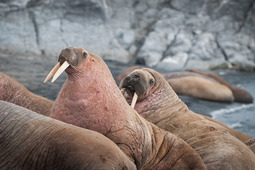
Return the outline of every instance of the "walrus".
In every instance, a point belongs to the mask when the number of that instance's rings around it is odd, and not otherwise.
[[[40,114],[44,115],[49,116],[54,103],[53,101],[43,97],[35,94],[31,92],[27,89],[21,84],[12,78],[3,73],[0,72],[0,100],[6,101],[26,108]]]
[[[184,77],[175,78],[171,79],[167,79],[167,81],[171,86],[176,93],[180,95],[186,95],[201,99],[214,101],[223,102],[228,102],[230,103],[234,101],[234,97],[232,91],[227,87],[217,82],[211,81],[207,79],[201,77],[195,76],[186,76]]]
[[[232,85],[217,75],[213,73],[207,72],[209,73],[207,73],[192,69],[193,70],[188,70],[191,72],[197,73],[201,75],[203,75],[214,79],[220,83],[224,85],[230,89],[231,89],[232,93],[233,93],[234,99],[235,102],[246,103],[253,103],[253,98],[251,94],[246,90],[245,89],[232,86]]]
[[[135,170],[136,168],[135,164],[120,150],[118,146],[109,139],[97,132],[71,125],[36,113],[27,109],[5,101],[0,101],[0,164],[0,169],[32,169],[43,170],[47,169],[76,170],[84,169],[91,170],[95,170],[124,169]]]
[[[188,70],[190,71],[177,72],[165,73],[161,73],[171,86],[175,92],[179,95],[186,95],[206,100],[214,101],[227,102],[232,103],[230,102],[252,103],[253,101],[251,94],[247,90],[240,88],[235,87],[230,84],[220,77],[215,74],[211,73],[206,73],[195,70]],[[126,69],[117,76],[116,81],[119,82],[127,75],[136,69],[143,68],[145,67],[135,65],[130,67]]]
[[[52,70],[46,81],[52,76],[53,83],[64,70],[67,74],[67,79],[60,91],[54,104],[50,117],[71,124],[84,128],[99,132],[107,137],[117,144],[122,151],[134,162],[138,169],[206,169],[203,161],[199,155],[186,143],[181,139],[172,134],[161,129],[141,117],[134,109],[130,107],[121,93],[112,76],[110,71],[104,61],[99,57],[81,48],[71,47],[62,50],[58,58],[57,68]]]
[[[147,120],[153,123],[159,127],[172,133],[181,138],[199,153],[207,167],[207,169],[253,169],[255,166],[255,154],[241,141],[234,136],[233,131],[231,131],[227,128],[222,126],[217,123],[210,121],[204,117],[189,110],[187,106],[181,101],[168,83],[161,74],[151,69],[146,68],[142,69],[139,69],[132,72],[121,81],[120,88],[125,88],[126,92],[125,96],[128,102],[130,103],[133,96],[138,95],[134,109]],[[245,140],[253,138],[244,134]]]

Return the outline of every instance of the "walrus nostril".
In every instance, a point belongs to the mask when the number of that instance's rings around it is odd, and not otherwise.
[[[140,80],[140,76],[137,74],[133,75],[132,75],[131,79],[133,79],[135,81],[139,81]]]
[[[125,80],[128,84],[129,83],[132,81],[132,78],[128,76],[128,77],[125,78]]]
[[[73,60],[73,59],[75,55],[73,51],[69,48],[66,48],[62,50],[59,56],[59,60],[61,63],[61,64],[65,61],[69,60]]]
[[[128,89],[133,90],[134,90],[133,86],[128,86]]]

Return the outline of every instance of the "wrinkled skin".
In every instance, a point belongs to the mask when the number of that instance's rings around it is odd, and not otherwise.
[[[36,113],[8,102],[0,101],[0,169],[34,169],[38,170],[49,169],[62,169],[60,170],[79,169],[96,170],[100,169],[104,170],[113,169],[136,169],[135,165],[131,162],[123,152],[110,140],[99,133],[64,123]]]
[[[208,73],[202,72],[195,70],[191,70],[188,72],[177,72],[165,73],[161,73],[176,93],[182,95],[186,95],[206,100],[225,102],[231,102],[252,103],[253,99],[250,93],[244,89],[235,87],[230,84],[224,80],[220,77],[212,73]],[[144,67],[138,66],[131,66],[118,75],[116,80],[119,82],[127,75],[136,69]]]
[[[71,65],[65,70],[67,74],[67,79],[58,95],[53,108],[53,111],[50,117],[78,126],[96,131],[106,136],[118,145],[121,149],[136,165],[138,169],[206,169],[206,168],[201,158],[189,145],[179,138],[174,135],[159,128],[145,120],[133,109],[126,103],[125,99],[119,90],[107,66],[101,58],[80,48],[69,47],[63,50],[60,54],[58,59],[61,64],[66,61]]]
[[[230,89],[231,89],[232,92],[234,96],[234,100],[235,102],[248,103],[253,103],[253,98],[250,93],[246,90],[241,88],[235,87],[230,84],[223,79],[217,75],[212,73],[207,73],[196,70],[190,70],[190,72],[198,73],[198,74],[206,76],[214,79],[220,83],[224,85]]]
[[[246,145],[250,147],[249,148],[255,153],[255,138],[251,139],[245,142]]]
[[[54,102],[50,100],[40,96],[34,94],[28,90],[21,84],[15,80],[8,76],[0,72],[0,100],[7,101],[26,108],[40,114],[44,115],[49,116],[51,112],[51,108],[53,107]]]
[[[120,88],[125,88],[127,89],[125,97],[129,103],[135,91],[139,97],[135,106],[135,110],[146,119],[161,128],[171,132],[184,140],[198,152],[204,161],[208,169],[253,169],[255,166],[255,154],[242,142],[251,139],[252,137],[224,126],[222,126],[218,123],[214,121],[210,121],[210,119],[190,111],[186,105],[181,101],[161,74],[151,69],[140,69],[134,71],[124,78],[120,84]],[[239,136],[239,139],[235,138]]]

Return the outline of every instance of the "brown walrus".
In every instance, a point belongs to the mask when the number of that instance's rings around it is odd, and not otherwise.
[[[231,89],[232,92],[234,96],[234,100],[235,102],[248,103],[253,103],[253,98],[249,92],[247,90],[240,88],[232,86],[232,85],[217,75],[213,73],[207,73],[192,69],[193,70],[188,70],[191,72],[197,73],[205,76],[210,77],[214,79],[220,83],[224,85],[230,89]]]
[[[101,134],[97,132],[75,126],[41,115],[19,106],[0,100],[0,163],[1,170],[16,169],[25,169],[48,170],[52,169],[71,170],[80,170],[82,169],[92,170],[126,169],[135,170],[136,168],[134,164],[128,158],[113,142]]]
[[[181,72],[161,73],[171,86],[176,93],[180,95],[187,95],[198,98],[208,100],[214,101],[229,102],[233,102],[252,103],[253,101],[252,97],[249,92],[244,89],[235,87],[228,83],[224,80],[218,76],[212,73],[208,73],[200,72],[196,70],[190,70],[190,72],[185,71]],[[140,68],[144,68],[140,66],[131,66],[120,73],[116,79],[119,82],[127,75],[134,70]]]
[[[15,80],[8,76],[3,73],[0,72],[0,100],[6,101],[26,108],[40,114],[47,116],[49,116],[51,112],[54,102],[50,100],[43,97],[37,95],[31,92],[27,89],[21,84]]]
[[[126,89],[126,97],[129,103],[134,94],[138,95],[137,104],[136,102],[135,109],[139,114],[149,121],[161,128],[171,132],[184,140],[198,152],[204,161],[208,169],[253,169],[255,166],[255,155],[245,144],[234,136],[233,131],[214,122],[210,121],[204,117],[189,110],[187,106],[181,101],[168,83],[161,74],[151,69],[144,68],[134,71],[124,78],[120,84],[120,87]],[[245,140],[251,139],[251,137],[244,134]]]
[[[121,149],[136,165],[138,169],[206,169],[206,168],[200,156],[187,144],[182,140],[174,135],[159,128],[144,119],[133,109],[128,105],[116,84],[107,66],[101,58],[80,48],[69,47],[61,51],[58,60],[57,69],[53,69],[52,73],[53,77],[53,81],[65,70],[67,74],[67,79],[59,93],[54,105],[52,113],[50,117],[78,126],[99,132],[107,137],[117,144]]]
[[[216,101],[223,102],[233,102],[234,98],[231,90],[227,87],[219,83],[211,81],[207,79],[201,77],[195,76],[186,76],[184,77],[171,79],[167,79],[167,81],[171,86],[176,93],[180,95],[186,95],[206,100]]]

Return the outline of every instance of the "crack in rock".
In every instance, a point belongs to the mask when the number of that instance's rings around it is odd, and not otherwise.
[[[179,28],[174,36],[173,40],[167,45],[165,51],[163,51],[162,58],[161,57],[160,62],[164,60],[168,55],[167,56],[167,52],[172,46],[176,41],[177,37],[179,34],[181,30],[181,28]]]
[[[229,61],[229,59],[223,47],[221,47],[220,43],[218,41],[218,34],[215,38],[215,42],[217,46],[220,50],[224,57],[225,61]]]
[[[32,22],[34,30],[36,37],[36,43],[38,47],[40,46],[39,33],[39,29],[36,21],[34,12],[30,11],[29,12],[29,16]]]
[[[255,2],[254,0],[253,0],[249,6],[249,7],[246,13],[245,14],[244,19],[237,31],[234,33],[239,33],[245,26],[248,20],[251,16],[251,13],[253,8],[255,4],[254,2]]]

